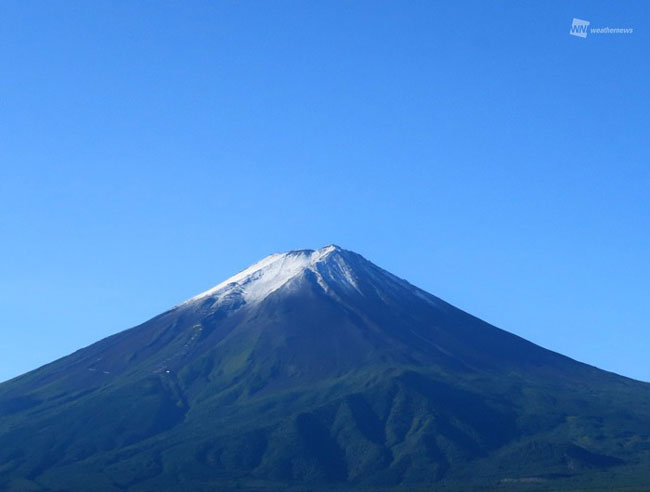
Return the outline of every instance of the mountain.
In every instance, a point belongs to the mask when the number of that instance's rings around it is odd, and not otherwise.
[[[650,385],[606,372],[547,350],[474,317],[378,267],[352,251],[329,247],[271,255],[213,288],[140,325],[100,341],[52,363],[0,385],[0,491],[57,491],[400,490],[505,490],[650,490]]]

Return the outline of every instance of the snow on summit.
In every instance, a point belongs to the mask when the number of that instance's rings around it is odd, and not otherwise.
[[[186,301],[188,303],[214,296],[217,300],[233,294],[240,296],[247,304],[260,301],[306,270],[310,270],[315,274],[319,284],[326,292],[328,289],[319,265],[329,258],[331,259],[328,270],[328,277],[333,278],[336,272],[336,277],[341,277],[351,286],[356,288],[356,283],[351,269],[340,255],[332,255],[336,252],[345,251],[333,244],[317,250],[300,250],[273,254],[254,264],[214,287]]]
[[[250,304],[262,301],[269,295],[308,271],[315,276],[317,282],[325,293],[331,294],[342,289],[356,292],[363,295],[373,292],[381,297],[387,292],[398,293],[408,292],[428,301],[437,303],[434,297],[422,290],[380,268],[354,252],[345,250],[333,244],[317,250],[298,250],[270,255],[217,285],[183,303],[185,305],[209,298],[217,305],[222,302]]]

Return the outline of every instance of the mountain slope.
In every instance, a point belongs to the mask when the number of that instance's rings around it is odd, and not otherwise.
[[[403,489],[434,484],[465,490],[478,485],[502,489],[578,489],[620,486],[644,486],[650,476],[650,386],[599,370],[544,349],[483,322],[379,268],[353,252],[331,246],[315,251],[308,250],[272,255],[209,290],[135,328],[120,333],[0,386],[0,486],[10,490],[173,490],[255,489]]]

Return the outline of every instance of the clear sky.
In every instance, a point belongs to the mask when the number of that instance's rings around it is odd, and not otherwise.
[[[650,34],[648,2],[322,1],[46,1],[2,0],[0,10],[0,380],[10,378],[140,322],[212,286],[269,253],[335,243],[356,251],[396,274],[491,323],[574,358],[638,379],[650,380]],[[589,34],[585,40],[568,34],[573,16],[590,21],[592,27],[633,27],[633,34]]]

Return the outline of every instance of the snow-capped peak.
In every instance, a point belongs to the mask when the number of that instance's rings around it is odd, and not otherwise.
[[[238,296],[247,303],[260,301],[306,270],[312,271],[323,289],[327,291],[327,287],[320,272],[319,265],[336,252],[340,253],[345,251],[335,245],[330,245],[317,250],[300,250],[273,254],[254,264],[214,287],[188,300],[185,304],[212,297],[217,301],[233,294]],[[333,266],[352,287],[356,287],[353,275],[350,269],[342,258],[334,258]]]

